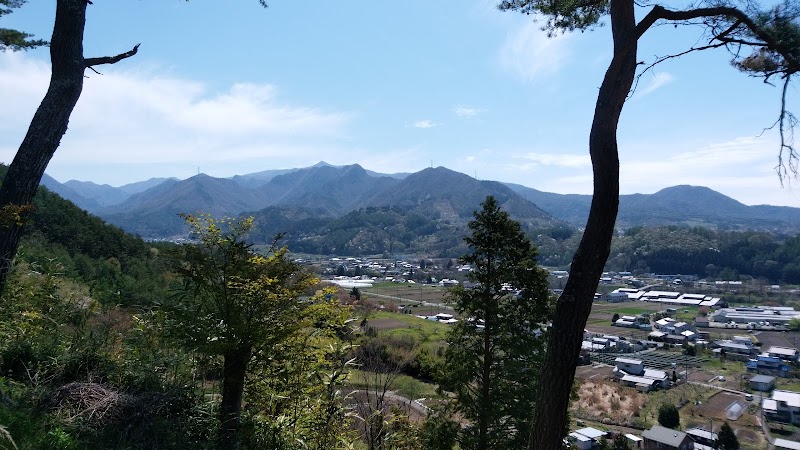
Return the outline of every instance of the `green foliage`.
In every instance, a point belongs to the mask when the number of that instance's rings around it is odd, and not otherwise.
[[[614,438],[612,443],[611,450],[631,450],[628,439],[621,433],[617,433]]]
[[[748,56],[735,58],[733,62],[734,66],[747,73],[768,78],[776,74],[793,74],[800,70],[797,64],[800,59],[800,27],[797,22],[800,17],[800,6],[790,1],[784,1],[783,3],[772,6],[769,10],[757,11],[753,18],[756,25],[765,33],[772,37],[775,41],[772,45],[765,47],[759,47]],[[755,41],[760,37],[749,29],[743,32],[743,37]],[[791,59],[786,58],[787,53],[791,55]]]
[[[458,433],[461,427],[459,423],[451,418],[454,416],[452,411],[448,410],[447,405],[432,410],[429,414],[422,427],[420,436],[424,449],[437,450],[452,450],[457,442]]]
[[[318,254],[359,255],[404,252],[412,252],[423,248],[429,253],[451,255],[459,246],[455,225],[449,225],[406,210],[392,207],[370,207],[349,212],[340,217],[322,217],[312,212],[299,213],[291,209],[273,206],[258,212],[255,217],[254,236],[272,236],[277,233],[284,232],[287,245],[295,252]]]
[[[345,323],[348,314],[334,302],[324,301],[333,293],[325,292],[307,299],[301,299],[317,281],[313,276],[288,258],[286,249],[273,242],[266,256],[255,254],[245,239],[253,224],[253,219],[214,219],[206,215],[185,215],[198,243],[184,247],[184,260],[179,262],[177,269],[184,279],[184,286],[164,308],[164,331],[187,350],[214,357],[223,356],[222,397],[218,441],[222,447],[234,447],[236,440],[244,439],[257,447],[286,448],[299,440],[315,448],[334,448],[345,434],[338,426],[344,417],[337,393],[346,375],[348,348],[339,341],[349,328]],[[248,412],[242,423],[241,416],[243,393],[248,397]]]
[[[640,228],[637,233],[616,236],[612,244],[612,256],[607,263],[607,269],[636,271],[642,267],[657,273],[686,273],[718,279],[737,279],[743,275],[790,283],[800,283],[800,240],[797,236],[787,237],[761,232],[738,232],[706,229],[702,228]]]
[[[727,421],[723,423],[718,434],[718,438],[716,442],[716,448],[720,450],[739,450],[740,446],[737,438],[732,428]]]
[[[291,335],[305,324],[299,319],[312,303],[299,301],[299,297],[317,281],[313,276],[288,259],[286,248],[280,248],[275,241],[265,256],[254,254],[244,239],[252,226],[252,219],[229,219],[217,220],[207,216],[186,215],[185,218],[192,228],[197,244],[184,246],[183,262],[179,261],[177,270],[184,280],[183,286],[165,306],[167,332],[185,347],[208,355],[220,355],[230,351],[268,347]]]
[[[48,44],[47,41],[35,39],[29,39],[34,36],[31,34],[12,29],[0,28],[0,51],[17,51],[30,49]],[[21,7],[27,0],[0,0],[0,18],[8,14],[12,13],[14,9]]]
[[[79,442],[81,448],[147,448],[160,441],[162,448],[179,448],[188,444],[199,448],[204,439],[195,437],[191,428],[198,421],[191,413],[194,398],[183,388],[190,380],[185,371],[187,356],[164,348],[144,319],[120,308],[105,309],[90,297],[87,286],[65,277],[59,264],[52,262],[47,266],[34,265],[18,258],[0,305],[0,372],[7,380],[0,379],[0,423],[4,423],[22,448],[76,448]],[[103,403],[102,413],[95,407]]]
[[[497,7],[502,10],[515,10],[527,15],[543,15],[547,17],[545,28],[550,36],[563,31],[585,30],[597,25],[602,17],[609,12],[609,1],[597,1],[589,2],[578,0],[502,0]]]
[[[459,441],[462,449],[523,448],[530,429],[530,412],[534,407],[538,365],[542,356],[543,342],[539,329],[550,315],[550,300],[545,272],[536,266],[536,251],[517,223],[501,210],[494,198],[489,196],[469,224],[472,234],[464,238],[472,251],[462,258],[463,263],[470,264],[474,269],[468,276],[476,287],[468,289],[461,286],[451,290],[451,296],[462,319],[450,332],[442,374],[442,387],[455,393],[455,410],[471,422],[463,429]]]
[[[147,307],[159,302],[166,295],[170,281],[167,265],[160,254],[170,251],[171,244],[148,244],[136,237],[125,233],[120,229],[108,225],[43,187],[39,187],[28,215],[28,222],[23,230],[23,237],[17,257],[30,263],[45,266],[54,262],[60,264],[61,272],[67,277],[89,285],[90,295],[104,305],[117,305]],[[4,175],[7,167],[0,165],[0,175]]]
[[[298,442],[302,442],[305,449],[331,449],[346,448],[354,439],[347,427],[350,419],[341,390],[346,383],[353,366],[353,359],[349,357],[353,346],[348,342],[350,333],[348,310],[340,307],[336,301],[317,303],[309,313],[309,326],[274,347],[265,350],[255,356],[248,379],[246,394],[248,405],[248,420],[255,425],[250,435],[256,448],[296,448]]]
[[[668,428],[677,429],[680,425],[680,417],[679,412],[677,408],[674,404],[668,403],[664,403],[659,407],[657,420],[659,424],[663,426]]]

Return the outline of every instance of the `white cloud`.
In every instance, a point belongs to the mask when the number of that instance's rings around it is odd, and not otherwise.
[[[409,125],[410,127],[426,129],[435,127],[440,125],[430,120],[417,120]]]
[[[579,168],[586,167],[591,165],[591,161],[588,154],[547,153],[541,153],[531,152],[521,156],[522,159],[528,161],[535,166],[550,166],[572,168]]]
[[[513,32],[509,33],[505,41],[498,52],[498,59],[501,67],[527,81],[556,73],[565,65],[570,56],[569,43],[572,38],[570,34],[563,34],[552,37],[548,37],[546,32],[541,30],[539,25],[534,22],[527,22]]]
[[[675,77],[671,74],[667,72],[658,72],[651,76],[644,75],[640,81],[640,83],[645,82],[637,89],[638,97],[644,97],[657,90],[669,84],[675,80]]]
[[[205,84],[194,80],[162,74],[164,70],[134,71],[110,67],[101,75],[87,73],[82,95],[70,120],[70,126],[53,161],[54,165],[72,165],[173,164],[224,163],[274,157],[322,155],[344,137],[346,127],[353,117],[353,113],[327,110],[315,106],[297,105],[282,99],[276,86],[262,83],[238,83],[217,92]],[[3,100],[0,117],[0,161],[10,161],[45,90],[49,79],[49,66],[28,57],[6,52],[0,54],[0,96]],[[263,166],[252,166],[260,170]]]
[[[464,118],[471,118],[475,117],[481,113],[485,112],[487,110],[483,109],[475,108],[463,105],[460,105],[453,108],[452,111],[458,116]]]
[[[773,136],[754,137],[749,136],[736,138],[722,142],[710,143],[698,148],[667,148],[631,149],[621,156],[621,174],[620,185],[622,193],[653,193],[665,187],[684,184],[706,186],[747,204],[766,203],[800,206],[797,196],[782,187],[773,169],[777,162],[777,143]]]

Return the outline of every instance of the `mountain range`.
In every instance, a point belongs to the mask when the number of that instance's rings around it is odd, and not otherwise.
[[[530,230],[549,228],[580,228],[585,224],[591,201],[590,195],[548,193],[516,184],[479,180],[443,167],[428,168],[416,173],[384,174],[364,170],[360,165],[334,166],[322,162],[310,167],[282,170],[270,170],[227,178],[217,178],[202,174],[183,180],[172,178],[156,178],[119,187],[72,180],[61,183],[47,176],[41,181],[43,185],[82,208],[127,231],[149,238],[167,238],[185,234],[185,228],[179,214],[201,211],[217,216],[256,215],[268,229],[269,216],[286,227],[295,227],[298,221],[319,226],[323,222],[341,219],[356,211],[391,211],[414,219],[419,226],[463,227],[488,194],[495,196],[506,211]],[[731,230],[753,230],[787,233],[800,232],[800,208],[763,205],[748,206],[708,188],[684,185],[666,188],[653,194],[621,195],[617,226],[624,229],[640,226],[695,226]]]

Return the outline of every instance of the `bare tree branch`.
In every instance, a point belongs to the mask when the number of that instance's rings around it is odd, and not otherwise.
[[[722,47],[726,45],[725,43],[718,43],[714,44],[711,44],[699,47],[694,47],[682,52],[665,56],[658,57],[654,62],[650,64],[641,72],[637,75],[632,89],[628,97],[632,97],[638,86],[640,80],[643,75],[654,68],[657,65],[668,60],[683,56],[689,53],[711,49]],[[638,64],[644,64],[643,62]]]
[[[135,55],[138,51],[140,44],[136,44],[130,51],[119,54],[114,56],[87,58],[84,59],[84,63],[85,67],[90,68],[96,65],[109,64],[114,64],[122,60],[126,59]]]
[[[800,156],[794,147],[794,129],[798,123],[796,116],[786,109],[786,97],[791,75],[785,75],[781,100],[781,107],[779,117],[773,125],[764,129],[762,133],[773,129],[778,126],[780,138],[780,147],[778,155],[778,163],[775,169],[782,186],[784,185],[784,181],[792,174],[797,175],[800,162]]]

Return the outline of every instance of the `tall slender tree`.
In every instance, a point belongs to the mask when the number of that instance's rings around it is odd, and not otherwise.
[[[731,52],[734,66],[750,74],[761,76],[766,81],[780,79],[782,86],[782,105],[776,124],[781,140],[778,158],[778,173],[781,178],[797,170],[798,156],[791,140],[791,130],[796,120],[786,108],[786,94],[791,79],[800,69],[800,28],[798,18],[800,8],[796,0],[788,0],[764,11],[759,2],[748,0],[705,0],[678,5],[686,9],[672,9],[666,1],[610,0],[501,0],[498,6],[502,10],[511,10],[546,18],[545,27],[551,34],[592,28],[608,16],[612,30],[613,54],[599,90],[589,140],[589,148],[593,169],[593,195],[590,212],[581,242],[572,260],[570,276],[557,303],[542,372],[546,375],[540,384],[529,448],[539,450],[554,450],[560,448],[565,426],[570,391],[583,332],[597,286],[609,254],[619,203],[619,162],[616,132],[623,107],[629,95],[637,73],[639,40],[656,24],[684,24],[701,25],[707,39],[705,44],[687,49],[684,53],[727,47]],[[654,61],[659,63],[679,55],[669,55]],[[645,14],[640,21],[636,19],[637,12]]]
[[[499,205],[494,197],[489,196],[469,224],[472,234],[464,238],[471,251],[461,259],[473,268],[467,278],[476,285],[472,288],[456,287],[450,294],[456,305],[456,309],[463,319],[454,327],[449,335],[443,370],[443,386],[455,393],[455,409],[471,422],[461,431],[459,441],[461,448],[481,450],[501,448],[520,448],[525,445],[530,429],[530,411],[536,400],[535,390],[543,348],[542,327],[549,317],[550,303],[546,272],[536,265],[537,251],[520,227]]]
[[[0,231],[0,293],[4,288],[7,275],[19,244],[22,229],[31,203],[46,168],[67,129],[70,116],[81,94],[85,69],[104,64],[112,64],[137,54],[138,44],[129,51],[115,56],[92,58],[85,58],[83,51],[83,40],[88,0],[57,0],[56,5],[56,14],[52,37],[50,41],[51,75],[49,87],[11,164],[0,188],[0,215],[13,217],[17,220],[5,220]],[[29,46],[37,42],[27,40],[24,32],[8,45],[1,45],[2,49]],[[23,2],[16,0],[3,0],[2,5],[14,7],[20,6]]]

